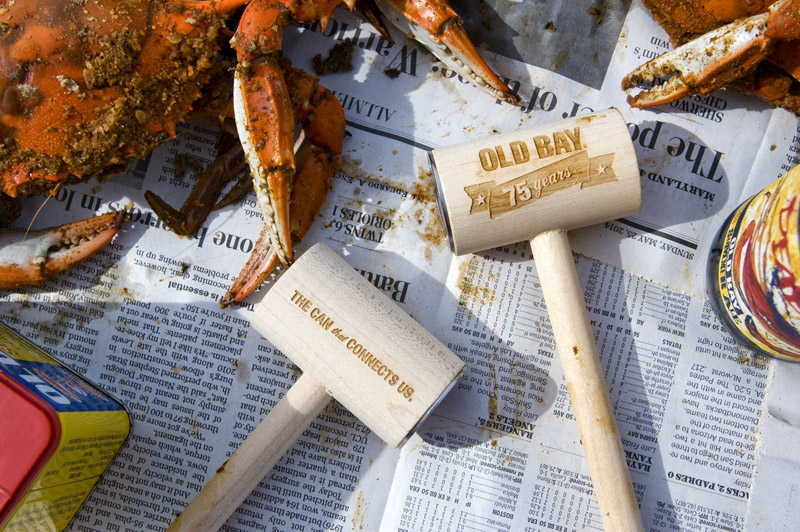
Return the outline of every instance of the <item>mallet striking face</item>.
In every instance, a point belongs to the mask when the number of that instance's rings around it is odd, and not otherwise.
[[[643,527],[588,318],[566,231],[633,214],[641,208],[641,191],[638,165],[627,126],[618,111],[612,109],[592,115],[553,123],[532,129],[494,136],[455,146],[434,150],[430,157],[437,183],[439,204],[453,251],[460,255],[530,239],[539,280],[542,288],[602,517],[606,531],[637,531]]]
[[[464,363],[426,330],[325,245],[317,244],[302,255],[270,289],[252,318],[253,326],[303,370],[303,374],[279,402],[167,530],[217,531],[226,520],[330,401],[331,395],[389,445],[396,447],[409,437],[456,382],[464,369]]]

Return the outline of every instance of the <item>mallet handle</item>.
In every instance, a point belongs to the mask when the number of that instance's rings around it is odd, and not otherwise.
[[[240,445],[234,453],[168,528],[166,532],[216,532],[269,472],[282,456],[326,406],[331,398],[326,389],[312,377],[304,373],[254,430]]]
[[[605,531],[644,531],[643,524],[624,455],[617,426],[592,332],[566,231],[554,230],[539,234],[531,240],[533,254],[574,412],[579,429]]]

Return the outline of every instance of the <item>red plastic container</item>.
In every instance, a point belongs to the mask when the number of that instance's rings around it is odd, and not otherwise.
[[[72,519],[125,441],[130,431],[130,417],[123,404],[51,357],[11,329],[0,322],[0,529],[4,532],[36,530],[64,530]]]

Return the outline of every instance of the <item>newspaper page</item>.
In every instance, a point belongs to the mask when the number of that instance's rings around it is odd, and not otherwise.
[[[638,2],[622,2],[599,10],[586,1],[532,10],[524,2],[483,2],[474,8],[461,1],[466,24],[487,59],[522,97],[521,108],[498,103],[454,74],[420,46],[393,29],[393,44],[356,16],[340,8],[323,32],[317,23],[287,28],[284,47],[295,65],[310,70],[313,56],[350,37],[355,42],[354,71],[322,77],[342,104],[348,121],[343,160],[319,217],[297,251],[322,240],[460,356],[469,366],[462,380],[415,437],[400,450],[390,449],[334,401],[228,520],[224,530],[577,530],[602,528],[530,251],[524,244],[453,258],[438,217],[427,152],[433,148],[615,106],[628,120],[642,173],[643,209],[637,216],[574,232],[575,259],[642,514],[648,530],[743,530],[756,454],[755,445],[769,366],[742,348],[721,329],[702,292],[706,249],[727,210],[780,174],[797,149],[796,121],[754,100],[727,92],[653,111],[630,110],[618,85],[624,73],[668,47],[666,37]],[[193,182],[193,168],[213,161],[220,133],[213,124],[194,118],[181,127],[178,137],[112,180],[61,189],[43,205],[29,199],[16,229],[45,227],[109,210],[127,210],[131,216],[114,242],[94,256],[41,286],[2,294],[3,320],[126,403],[134,420],[132,436],[72,524],[70,530],[163,530],[279,399],[301,371],[248,325],[260,296],[222,310],[218,303],[251,251],[262,224],[255,197],[213,213],[195,235],[180,238],[167,229],[144,201],[144,190],[153,190],[174,206],[180,205]],[[177,171],[176,159],[191,161],[184,175]]]
[[[798,494],[797,481],[800,476],[800,464],[789,454],[796,446],[797,439],[800,435],[800,416],[794,398],[800,366],[787,361],[776,361],[772,367],[760,427],[760,435],[757,459],[746,520],[748,530],[761,531],[787,531],[794,530],[800,514],[797,503]]]
[[[577,263],[621,434],[622,442],[648,530],[742,530],[751,486],[760,407],[766,385],[767,363],[750,355],[723,332],[703,296],[707,254],[718,227],[735,206],[793,166],[794,118],[727,92],[703,98],[692,98],[655,111],[627,111],[642,173],[643,209],[638,215],[574,233],[573,244],[582,254]],[[521,246],[455,261],[447,285],[454,288],[449,308],[443,305],[439,333],[469,364],[469,374],[460,387],[420,433],[417,446],[406,446],[391,500],[405,496],[405,505],[389,507],[383,530],[436,530],[440,523],[458,523],[455,529],[493,530],[602,529],[558,364],[553,362],[553,346],[531,256]],[[593,107],[595,99],[623,107],[617,90],[623,74],[669,47],[665,35],[636,4],[625,22],[601,95],[583,96],[582,106]],[[569,85],[561,80],[547,90],[569,92]],[[747,127],[729,131],[746,120]]]
[[[757,460],[746,520],[749,530],[789,531],[794,529],[800,517],[800,508],[797,504],[798,491],[797,480],[800,476],[800,466],[789,450],[794,449],[800,433],[800,414],[793,399],[800,369],[797,365],[787,361],[776,361],[771,365],[768,385],[766,391],[759,428],[759,442]],[[770,151],[768,157],[783,165],[792,166],[797,164],[800,151],[800,125],[795,117],[779,115],[774,121],[776,132],[774,136],[777,149]]]

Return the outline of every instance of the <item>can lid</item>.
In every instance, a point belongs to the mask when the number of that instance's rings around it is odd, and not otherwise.
[[[47,462],[57,449],[61,436],[60,423],[57,414],[52,407],[35,394],[0,369],[0,527],[10,515],[31,486]]]

